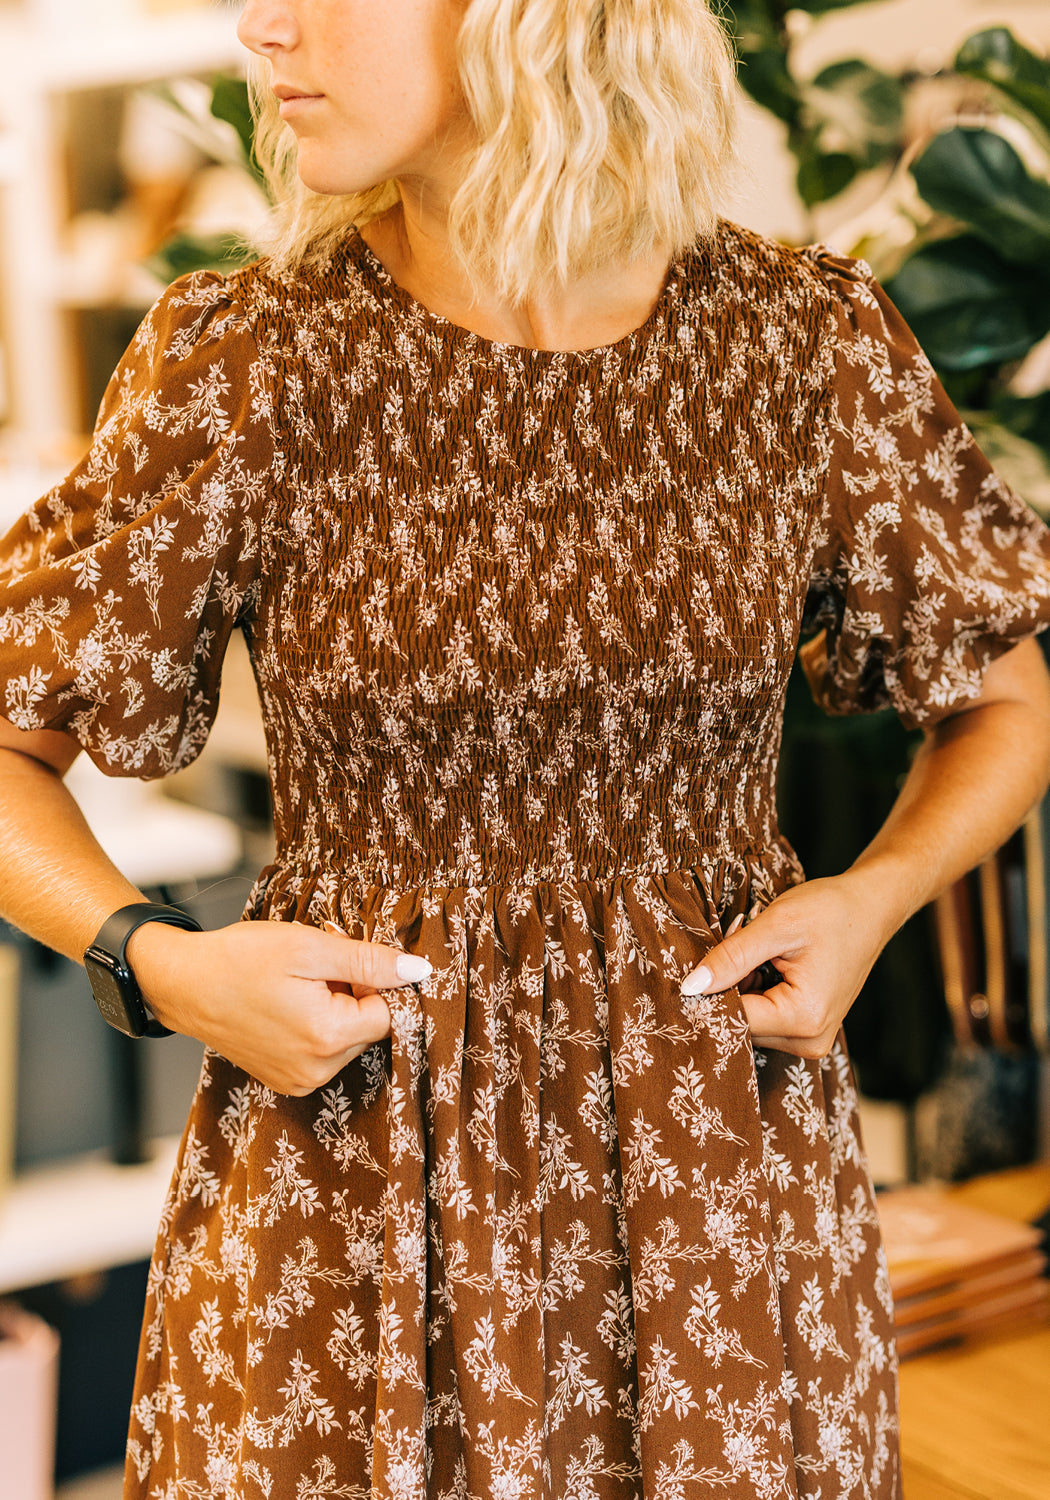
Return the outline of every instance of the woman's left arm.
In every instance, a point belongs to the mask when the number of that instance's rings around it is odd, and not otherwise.
[[[981,693],[928,731],[891,813],[875,838],[842,876],[812,880],[784,892],[749,924],[717,944],[683,983],[683,993],[719,992],[738,984],[755,1044],[808,1057],[822,1057],[832,1046],[842,1021],[885,943],[905,920],[1005,841],[1045,790],[1050,779],[1050,678],[1037,642],[1028,640],[1001,655],[987,668]],[[764,993],[745,992],[755,970],[768,961],[782,974],[782,981]]]

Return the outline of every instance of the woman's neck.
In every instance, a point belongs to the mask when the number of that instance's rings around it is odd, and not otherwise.
[[[418,214],[404,201],[363,227],[361,237],[400,287],[430,311],[489,340],[548,350],[582,350],[617,342],[645,323],[664,289],[670,257],[662,253],[627,266],[604,268],[546,296],[515,306],[484,291],[475,301],[468,279],[454,258],[440,222]]]

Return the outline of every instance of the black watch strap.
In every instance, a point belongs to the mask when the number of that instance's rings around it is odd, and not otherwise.
[[[192,931],[202,931],[201,924],[194,918],[177,907],[155,903],[141,902],[130,904],[117,910],[104,922],[88,952],[95,950],[112,956],[116,961],[119,977],[130,992],[126,997],[134,1008],[142,1011],[143,1028],[139,1034],[152,1037],[166,1036],[172,1034],[148,1010],[126,958],[126,948],[132,934],[142,926],[157,921]]]

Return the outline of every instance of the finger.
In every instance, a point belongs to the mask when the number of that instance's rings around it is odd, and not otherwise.
[[[339,994],[352,996],[357,999],[363,998],[367,995],[374,992],[372,987],[364,984],[354,983],[353,984],[340,981],[328,980],[328,988],[332,994]],[[347,937],[345,930],[330,922],[324,922],[325,931],[340,934]]]
[[[782,1052],[797,1056],[803,1055],[800,1051],[800,1039],[781,1036],[761,1036],[752,1034],[751,1038],[752,1046],[766,1050]]]
[[[374,992],[365,994],[359,998],[348,998],[347,1005],[352,1008],[350,1019],[357,1029],[358,1034],[354,1039],[353,1046],[361,1042],[365,1047],[389,1035],[391,1027],[391,1020],[389,1008],[382,996]]]
[[[420,956],[406,954],[399,950],[387,950],[397,953],[397,974],[403,983],[421,983],[433,972],[429,961]],[[345,929],[333,921],[327,919],[323,924],[325,932],[345,938],[349,941],[359,941],[350,938]],[[356,983],[351,986],[355,995],[359,990],[365,993],[378,986],[369,980]],[[386,945],[369,944],[373,947]]]
[[[389,946],[364,940],[344,937],[331,937],[340,965],[339,975],[350,983],[366,986],[370,991],[421,983],[432,974],[432,966],[425,957],[404,952]]]
[[[352,995],[357,999],[370,992],[367,986],[353,985],[339,981],[328,980],[328,988],[332,994]],[[331,920],[326,920],[322,923],[325,932],[345,937],[349,936],[343,928]]]
[[[706,954],[703,963],[688,974],[681,984],[681,993],[686,996],[721,992],[738,985],[764,964],[779,957],[776,919],[769,917],[770,907],[748,925],[728,934]]]
[[[751,1039],[753,1047],[780,1052],[810,1060],[818,1060],[826,1056],[831,1050],[834,1044],[835,1036],[819,1038],[807,1038],[795,1036],[760,1036],[752,1035]]]
[[[348,937],[340,929],[323,931],[319,928],[303,926],[299,930],[304,945],[301,951],[305,978],[335,980],[360,985],[371,991],[422,983],[432,972],[432,965],[420,955],[409,954],[389,945]]]
[[[367,986],[358,984],[348,985],[339,983],[329,986],[334,993],[344,995],[356,1001],[360,1001],[371,998],[378,993]]]
[[[389,1007],[381,995],[371,991],[359,998],[346,994],[332,994],[333,1003],[324,1028],[325,1043],[318,1053],[335,1071],[367,1048],[390,1034],[391,1022]]]
[[[779,994],[776,989],[769,992],[741,992],[741,1001],[752,1036],[756,1040],[759,1035],[784,1036],[792,1029],[792,1020],[789,1006],[790,994]]]
[[[834,1025],[815,1028],[813,1018],[800,1011],[797,993],[784,984],[767,993],[741,994],[741,1001],[754,1045],[810,1058],[825,1056],[834,1043],[838,1028]]]

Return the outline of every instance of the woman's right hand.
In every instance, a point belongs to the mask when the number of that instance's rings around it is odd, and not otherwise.
[[[278,1093],[303,1096],[329,1082],[344,1065],[390,1032],[390,1013],[379,991],[421,982],[431,971],[426,960],[391,947],[299,924],[263,920],[240,922],[214,931],[190,932],[155,921],[142,926],[129,939],[128,958],[147,1004],[163,1025],[196,1038]]]

